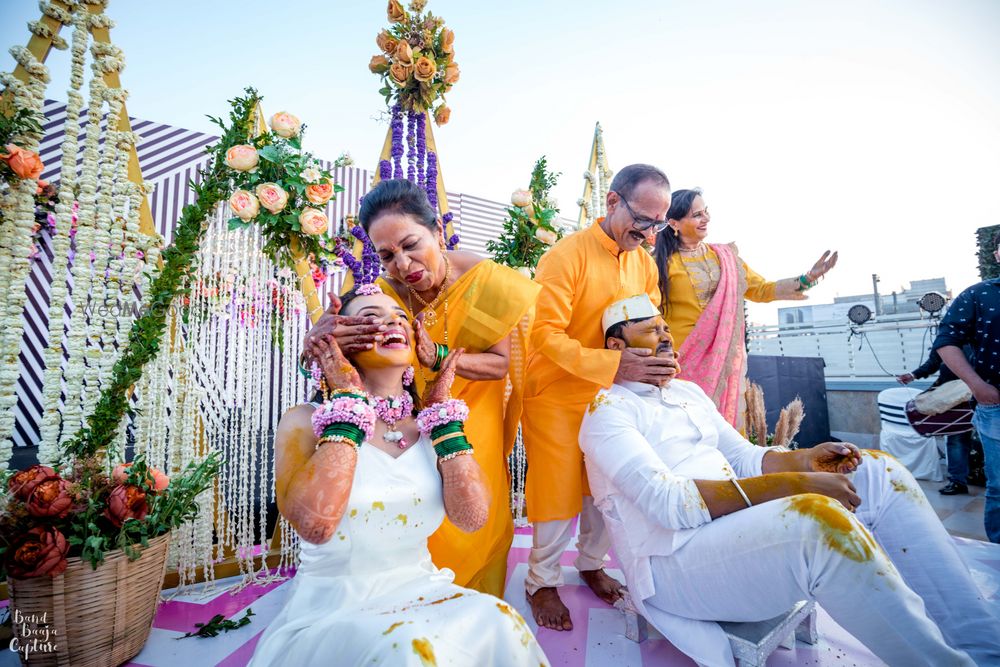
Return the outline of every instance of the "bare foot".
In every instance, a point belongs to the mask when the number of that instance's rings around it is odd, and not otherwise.
[[[596,570],[580,571],[580,576],[597,597],[612,606],[616,601],[622,597],[621,589],[623,588],[623,584],[609,575],[602,569]]]
[[[573,629],[569,610],[561,600],[556,589],[552,587],[544,587],[537,590],[534,595],[526,593],[527,599],[531,608],[534,619],[539,626],[561,631],[568,631]]]

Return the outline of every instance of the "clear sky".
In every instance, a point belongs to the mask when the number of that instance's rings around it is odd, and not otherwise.
[[[813,303],[871,290],[871,273],[879,273],[884,294],[914,279],[944,276],[955,293],[977,280],[974,229],[1000,221],[1000,2],[993,0],[753,0],[592,2],[431,0],[428,6],[454,29],[462,78],[449,96],[452,122],[436,131],[447,188],[500,200],[526,184],[533,161],[543,153],[563,176],[556,192],[564,216],[575,218],[595,121],[602,122],[611,168],[642,160],[663,167],[675,188],[702,186],[713,217],[709,241],[736,241],[750,266],[771,279],[800,274],[827,248],[839,248],[842,262],[812,294]],[[386,131],[378,81],[367,69],[379,29],[386,23],[384,1],[216,0],[156,2],[112,0],[108,12],[117,22],[111,37],[125,52],[128,65],[123,75],[131,115],[210,132],[204,114],[225,114],[225,101],[250,83],[262,91],[266,112],[287,109],[307,121],[306,146],[326,158],[348,150],[362,166],[374,165]],[[39,17],[35,0],[0,0],[0,43],[26,44],[26,21]],[[54,79],[49,96],[64,100],[69,53],[57,52],[50,59]],[[751,320],[776,323],[775,306],[751,306]],[[13,58],[3,53],[0,69],[12,69]]]

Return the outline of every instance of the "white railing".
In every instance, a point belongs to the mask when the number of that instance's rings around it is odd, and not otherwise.
[[[849,324],[761,326],[748,327],[749,354],[824,358],[826,376],[827,381],[856,383],[871,382],[876,383],[895,382],[892,376],[913,370],[927,359],[928,350],[936,334],[937,320],[882,321],[853,327]]]

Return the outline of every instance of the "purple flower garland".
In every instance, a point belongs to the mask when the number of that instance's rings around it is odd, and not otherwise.
[[[408,163],[407,174],[407,181],[415,182],[416,155],[415,144],[415,127],[416,113],[410,110],[407,114],[407,134],[406,138],[407,144],[407,159]]]
[[[402,164],[402,158],[404,153],[403,140],[403,123],[401,105],[397,104],[392,107],[391,133],[392,131],[391,148],[391,153],[394,165],[393,178],[401,179],[404,175]]]
[[[379,163],[379,172],[380,180],[388,180],[392,178],[392,163],[388,160],[381,160]]]
[[[437,188],[437,155],[432,151],[427,151],[427,167],[425,188],[429,202],[436,213],[438,209]]]
[[[425,126],[426,122],[426,115],[422,112],[417,115],[417,156],[416,160],[417,166],[417,184],[421,187],[425,187],[425,166],[427,157],[426,132]]]

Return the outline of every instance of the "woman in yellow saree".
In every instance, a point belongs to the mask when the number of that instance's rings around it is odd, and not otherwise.
[[[464,429],[490,487],[491,504],[488,524],[475,533],[464,533],[446,520],[428,541],[434,564],[454,570],[456,584],[502,597],[506,579],[507,556],[513,536],[513,523],[510,510],[507,456],[512,448],[520,418],[525,348],[539,286],[517,272],[468,252],[446,250],[436,215],[421,187],[407,180],[385,180],[364,197],[359,214],[360,223],[385,269],[379,286],[415,319],[418,364],[414,377],[419,396],[450,349],[463,348],[451,394],[466,401],[471,411]],[[374,340],[369,323],[348,321],[331,332],[351,348],[372,345]]]

